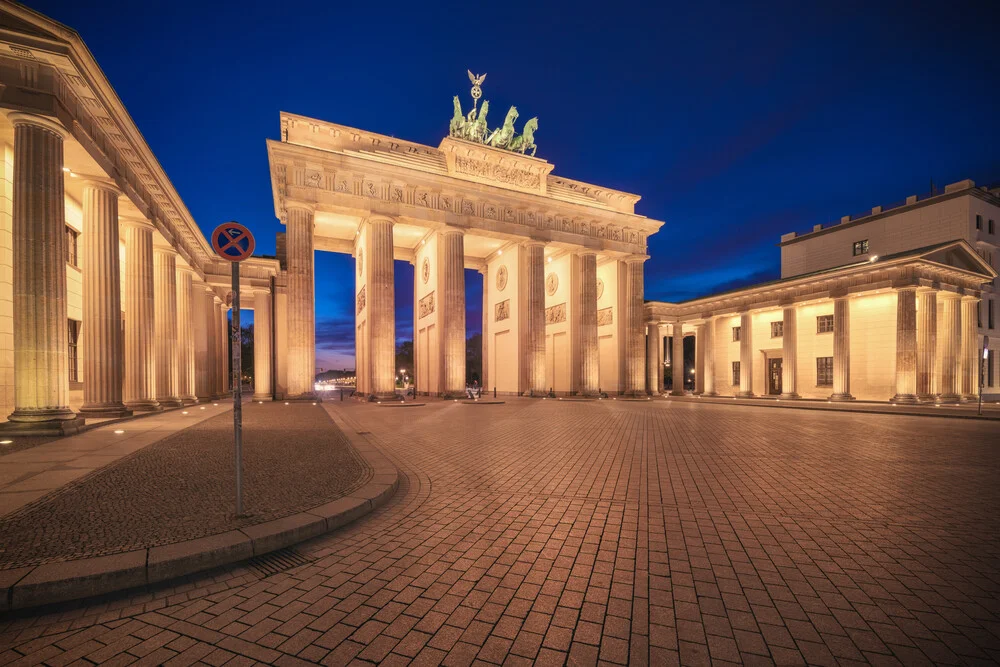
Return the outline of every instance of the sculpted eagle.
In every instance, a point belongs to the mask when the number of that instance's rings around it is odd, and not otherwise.
[[[474,86],[479,86],[484,81],[486,77],[486,73],[478,76],[473,74],[471,70],[467,70],[470,81]]]

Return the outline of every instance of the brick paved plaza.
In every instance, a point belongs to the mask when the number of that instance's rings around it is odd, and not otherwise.
[[[672,402],[512,400],[499,406],[440,403],[402,410],[339,402],[323,406],[386,452],[402,472],[399,490],[388,504],[356,523],[296,548],[310,563],[266,577],[259,567],[236,566],[154,589],[0,618],[0,664],[227,664],[266,663],[503,664],[688,663],[994,663],[1000,660],[1000,479],[997,422],[788,410]]]

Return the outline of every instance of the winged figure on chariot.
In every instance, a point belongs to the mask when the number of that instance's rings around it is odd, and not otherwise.
[[[533,139],[538,126],[538,120],[535,116],[526,122],[522,134],[517,134],[514,125],[519,115],[515,106],[510,107],[502,126],[491,131],[486,123],[489,109],[489,101],[485,100],[482,107],[477,110],[478,102],[482,95],[481,85],[487,74],[476,75],[467,69],[470,82],[472,83],[471,94],[473,101],[472,109],[465,115],[458,95],[453,98],[454,112],[449,128],[449,136],[523,154],[527,154],[533,157],[537,148]]]

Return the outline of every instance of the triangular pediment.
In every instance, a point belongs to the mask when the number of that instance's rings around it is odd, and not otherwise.
[[[987,278],[996,277],[996,273],[985,260],[981,257],[964,241],[958,241],[939,247],[921,255],[921,259],[968,272],[980,274]]]
[[[65,36],[60,34],[53,25],[51,30],[46,24],[55,24],[51,20],[36,13],[25,7],[15,6],[0,7],[0,29],[46,39],[65,40]]]

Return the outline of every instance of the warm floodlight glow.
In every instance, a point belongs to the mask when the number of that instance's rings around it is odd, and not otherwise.
[[[878,255],[873,255],[869,260],[870,263],[873,263],[877,261],[878,259]]]
[[[8,439],[6,440],[4,440],[0,441],[0,445],[8,445],[13,444],[13,441]]]
[[[124,434],[125,432],[125,431],[120,429],[113,432],[116,434]]]

